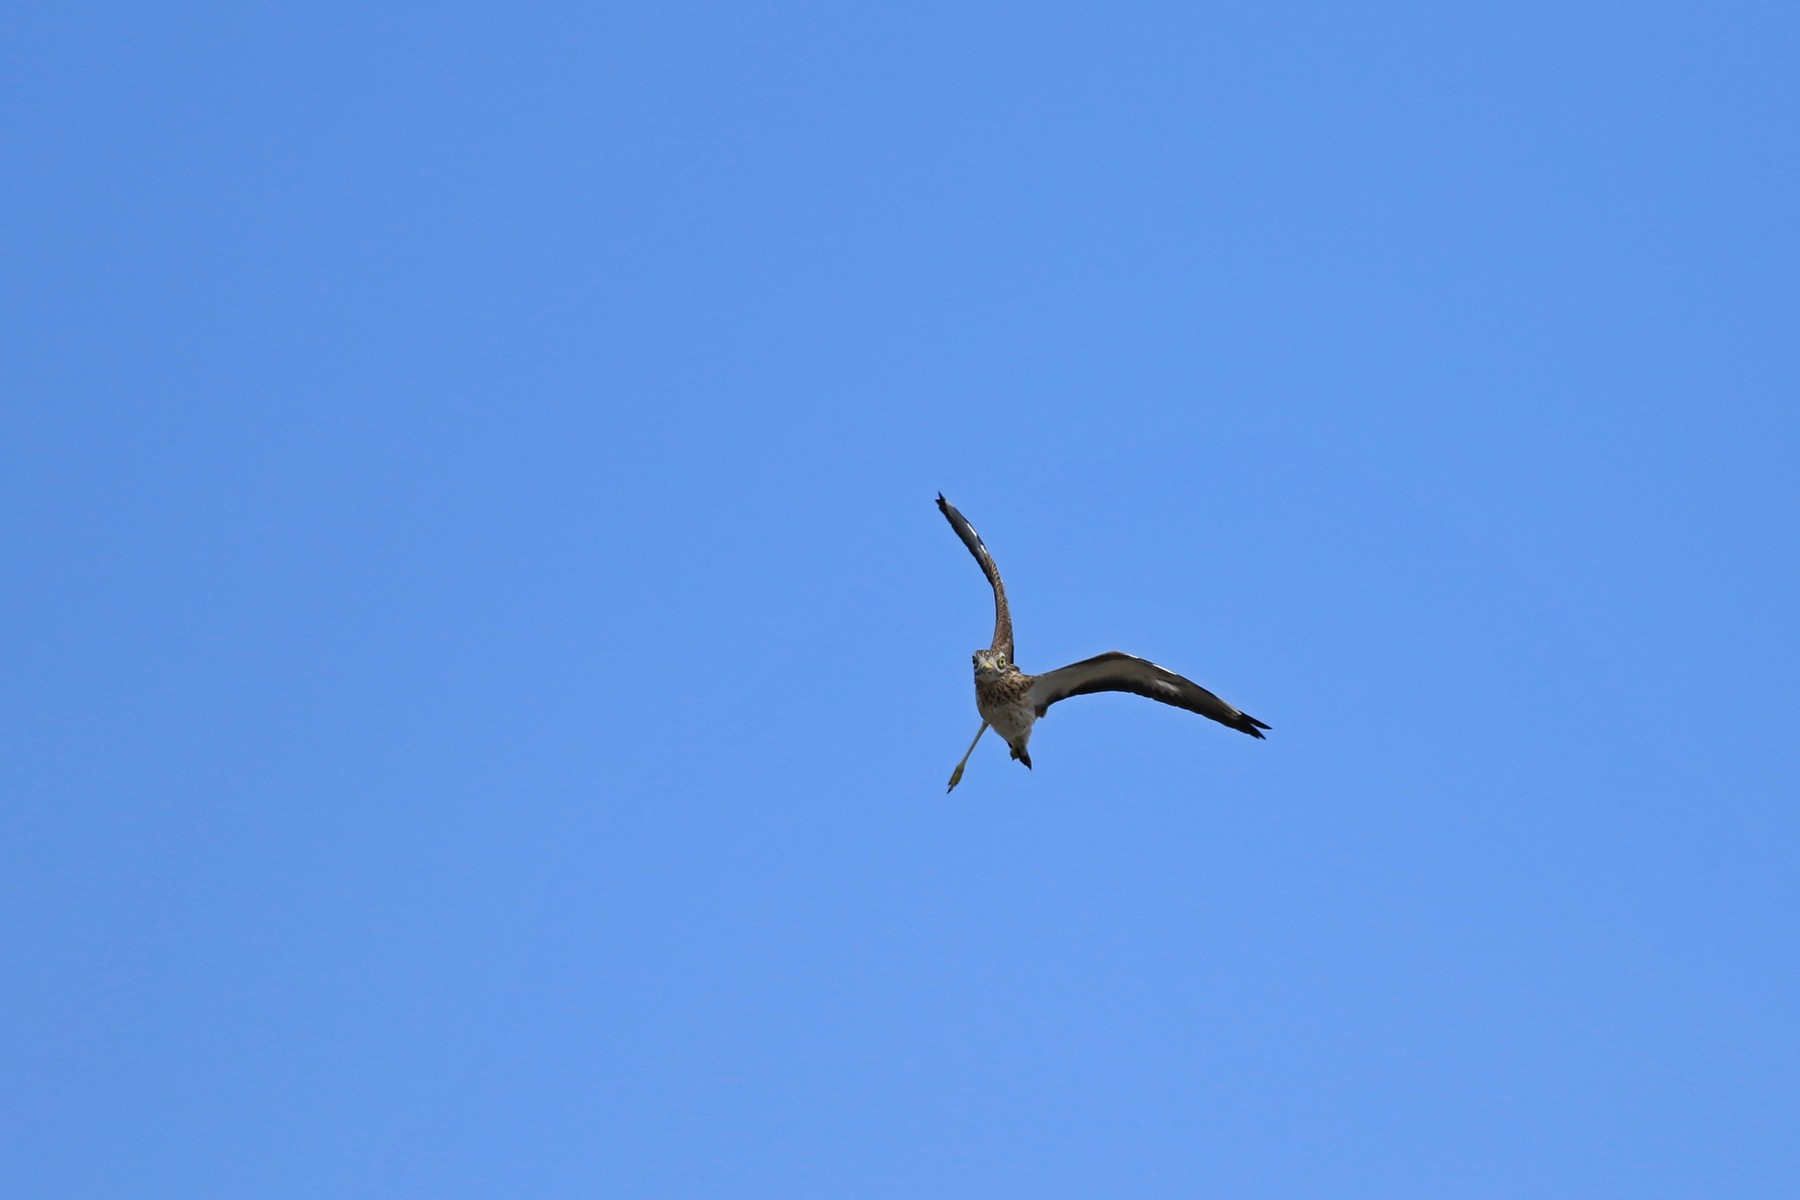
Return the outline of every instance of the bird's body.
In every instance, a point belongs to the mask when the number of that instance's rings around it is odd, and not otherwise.
[[[1029,703],[1029,691],[1034,678],[1007,661],[1002,667],[994,663],[994,652],[976,653],[975,686],[977,708],[983,718],[1008,744],[1013,758],[1021,761],[1029,768],[1031,764],[1027,748],[1033,725],[1038,716]]]
[[[995,597],[996,623],[991,647],[973,654],[976,702],[984,723],[950,779],[950,789],[954,789],[977,742],[990,725],[1006,740],[1013,758],[1032,766],[1027,749],[1034,723],[1052,705],[1069,697],[1101,691],[1126,691],[1194,712],[1261,740],[1266,725],[1185,678],[1144,659],[1114,650],[1040,675],[1025,674],[1012,660],[1014,645],[1010,610],[997,566],[980,537],[964,517],[939,494],[938,506],[987,576]]]

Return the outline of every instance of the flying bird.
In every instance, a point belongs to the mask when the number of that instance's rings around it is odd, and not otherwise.
[[[1012,622],[1006,594],[997,565],[975,528],[939,493],[936,504],[980,566],[994,593],[996,619],[991,648],[973,652],[976,704],[984,721],[949,780],[949,791],[959,784],[966,764],[980,738],[990,726],[1008,743],[1012,758],[1032,767],[1027,748],[1033,725],[1053,705],[1069,697],[1104,691],[1125,691],[1203,715],[1260,740],[1269,727],[1191,681],[1150,661],[1115,650],[1038,675],[1026,674],[1015,665]]]

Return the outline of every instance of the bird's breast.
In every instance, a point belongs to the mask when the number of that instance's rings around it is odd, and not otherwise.
[[[1010,743],[1028,731],[1035,720],[1035,714],[1026,702],[1029,680],[1023,675],[1007,676],[991,681],[977,680],[976,687],[977,706],[982,718]]]

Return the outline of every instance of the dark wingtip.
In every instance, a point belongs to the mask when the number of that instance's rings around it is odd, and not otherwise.
[[[1233,723],[1232,727],[1257,739],[1264,739],[1264,735],[1261,730],[1272,728],[1269,725],[1245,714],[1239,713],[1241,720]]]

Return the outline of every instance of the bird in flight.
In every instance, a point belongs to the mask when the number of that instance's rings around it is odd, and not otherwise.
[[[939,493],[937,505],[980,566],[994,593],[996,620],[991,648],[973,652],[976,704],[984,721],[950,778],[948,791],[957,787],[973,749],[990,726],[1009,744],[1012,758],[1032,767],[1027,748],[1034,722],[1054,704],[1069,697],[1104,691],[1125,691],[1203,715],[1260,740],[1268,726],[1187,679],[1149,661],[1115,650],[1035,676],[1022,672],[1014,662],[1013,629],[1006,594],[997,565],[974,527]]]

